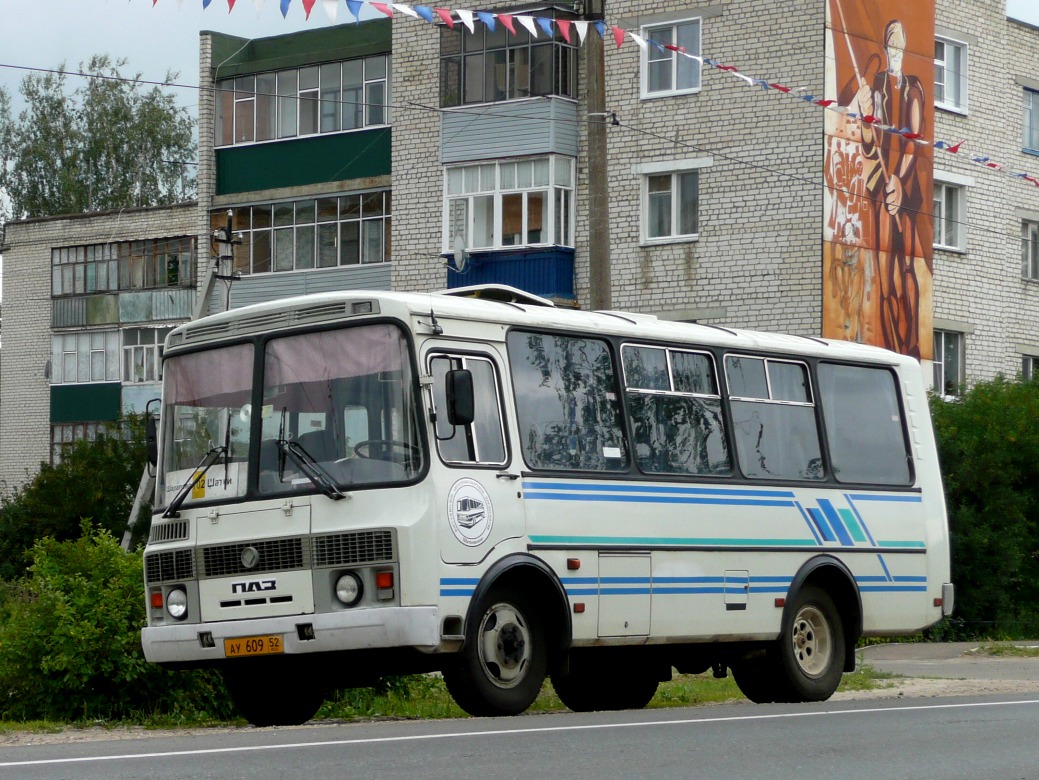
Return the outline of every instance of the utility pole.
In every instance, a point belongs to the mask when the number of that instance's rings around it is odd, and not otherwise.
[[[583,48],[586,79],[586,135],[588,155],[587,175],[588,181],[588,232],[590,308],[594,310],[612,309],[612,292],[609,217],[607,157],[607,130],[604,67],[604,38],[594,34],[587,36]],[[592,22],[605,19],[605,0],[586,0],[584,18]]]

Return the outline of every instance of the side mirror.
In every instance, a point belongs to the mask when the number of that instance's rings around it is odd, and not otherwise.
[[[472,374],[468,369],[453,369],[446,372],[445,383],[448,422],[454,426],[471,424],[475,418],[474,390]]]
[[[158,415],[151,411],[152,405],[160,403],[159,399],[153,399],[146,405],[145,418],[145,439],[147,455],[148,460],[151,466],[156,466],[158,459]]]

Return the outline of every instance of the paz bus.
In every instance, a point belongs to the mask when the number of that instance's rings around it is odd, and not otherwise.
[[[161,416],[149,426],[156,469],[155,511],[144,556],[148,623],[141,636],[146,659],[168,668],[219,668],[239,714],[258,726],[308,721],[331,690],[374,684],[386,675],[440,671],[457,704],[474,716],[523,713],[549,677],[563,703],[577,711],[643,707],[672,672],[732,674],[743,693],[756,702],[825,701],[852,667],[859,637],[916,633],[953,610],[949,539],[940,473],[921,368],[913,358],[858,344],[660,320],[647,314],[569,310],[510,288],[484,287],[425,294],[359,291],[296,297],[208,316],[173,329],[165,346]]]

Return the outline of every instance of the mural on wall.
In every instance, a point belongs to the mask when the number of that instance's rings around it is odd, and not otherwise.
[[[827,0],[826,58],[826,97],[866,119],[853,119],[833,111],[826,111],[826,139],[823,264],[823,336],[877,345],[921,359],[932,358],[932,323],[933,147],[871,126],[872,121],[932,140],[933,134],[934,32],[934,0]]]

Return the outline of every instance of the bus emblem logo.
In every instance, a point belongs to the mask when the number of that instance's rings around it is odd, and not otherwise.
[[[493,522],[493,509],[489,495],[480,483],[472,479],[465,478],[456,482],[449,493],[447,503],[448,520],[454,535],[462,544],[473,547],[482,544],[490,534]]]

